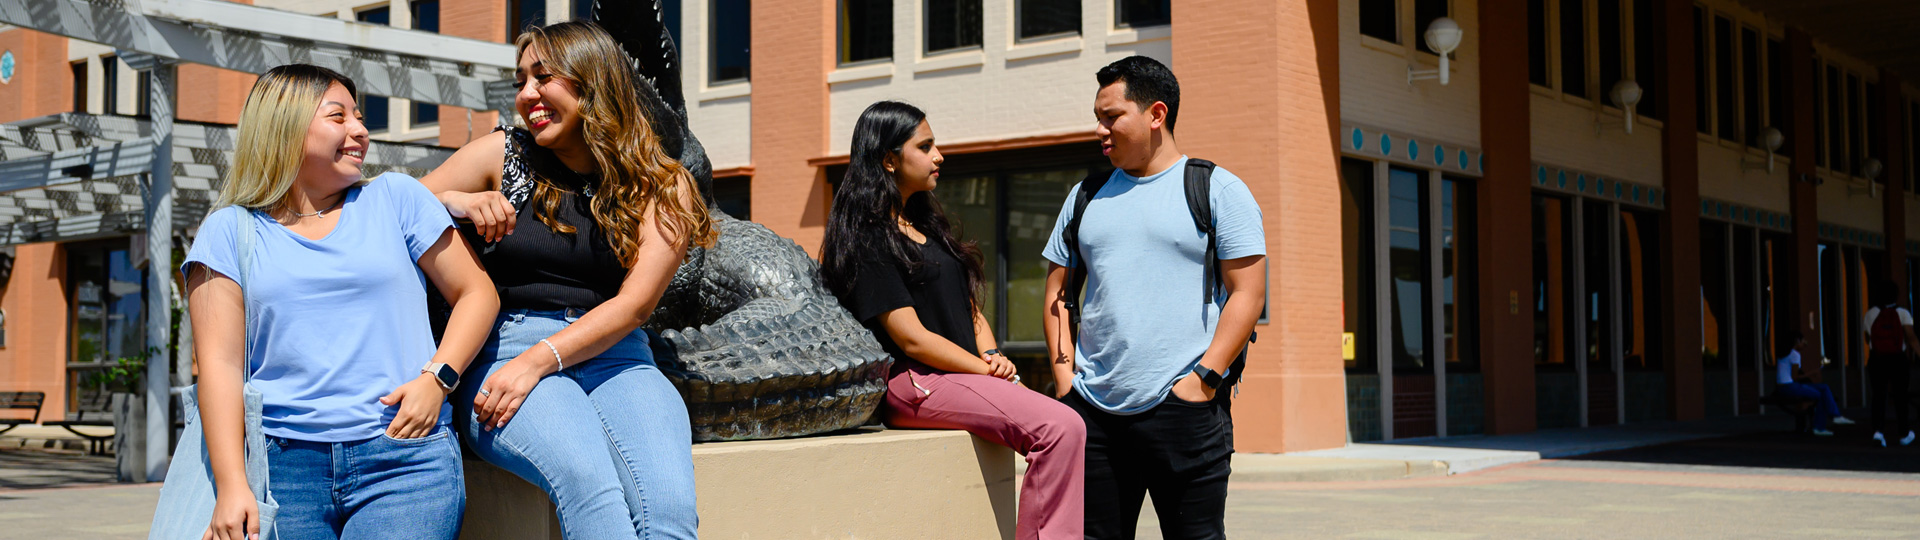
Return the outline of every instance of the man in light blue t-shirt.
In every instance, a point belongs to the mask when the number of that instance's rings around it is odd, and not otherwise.
[[[1046,338],[1062,400],[1081,414],[1087,425],[1086,538],[1132,538],[1144,495],[1153,493],[1163,538],[1225,538],[1223,517],[1232,448],[1229,403],[1222,380],[1236,377],[1229,368],[1245,346],[1265,302],[1265,242],[1260,210],[1245,183],[1223,168],[1212,168],[1208,192],[1221,281],[1217,295],[1205,293],[1207,237],[1195,224],[1186,199],[1185,180],[1189,159],[1176,148],[1173,131],[1179,108],[1178,82],[1165,64],[1135,55],[1100,69],[1095,111],[1102,148],[1116,169],[1089,202],[1077,228],[1077,256],[1062,235],[1074,218],[1075,198],[1069,193],[1043,255],[1051,262],[1047,282]],[[1087,275],[1077,344],[1068,329],[1065,292],[1071,267],[1084,267]]]

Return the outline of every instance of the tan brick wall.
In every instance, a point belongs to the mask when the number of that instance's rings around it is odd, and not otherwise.
[[[1181,123],[1176,139],[1184,153],[1210,158],[1244,179],[1263,210],[1270,275],[1270,324],[1259,327],[1261,339],[1250,348],[1243,388],[1235,403],[1235,443],[1240,452],[1278,452],[1337,447],[1346,443],[1344,370],[1339,348],[1342,262],[1338,234],[1330,234],[1326,224],[1341,220],[1334,134],[1339,122],[1337,2],[1333,0],[1275,2],[1252,0],[1199,0],[1180,4],[1173,14],[1173,65],[1182,87]]]
[[[504,1],[489,1],[443,2],[441,6],[440,34],[496,42],[506,42],[506,9]],[[492,112],[472,111],[469,119],[469,109],[442,105],[440,109],[438,144],[447,147],[459,147],[474,139],[488,134],[498,122],[498,113]]]
[[[66,38],[24,29],[15,28],[0,33],[0,51],[11,51],[15,57],[16,72],[10,83],[0,84],[0,124],[67,111],[71,109],[72,78],[67,58]]]
[[[237,124],[245,101],[257,76],[250,74],[194,64],[183,64],[178,67],[177,120],[230,124]]]

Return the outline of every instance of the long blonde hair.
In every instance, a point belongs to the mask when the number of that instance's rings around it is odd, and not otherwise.
[[[305,156],[304,144],[315,113],[329,87],[336,83],[341,84],[357,101],[359,97],[355,83],[344,75],[326,68],[304,64],[289,64],[272,68],[256,80],[241,111],[234,161],[217,199],[216,208],[237,204],[251,209],[272,211],[284,208],[290,202],[287,196],[294,185]]]
[[[584,138],[600,172],[591,205],[591,214],[623,266],[631,266],[641,241],[640,227],[651,211],[665,234],[695,246],[712,247],[717,236],[697,188],[686,169],[673,157],[667,155],[642,106],[631,59],[602,28],[592,23],[576,21],[526,29],[515,41],[517,58],[530,47],[539,47],[546,70],[571,83],[577,95]],[[531,200],[537,203],[535,218],[556,232],[572,234],[576,228],[553,220],[563,189],[536,174]]]

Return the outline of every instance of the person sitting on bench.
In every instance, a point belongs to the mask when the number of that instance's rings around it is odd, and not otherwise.
[[[1784,396],[1812,400],[1814,424],[1812,434],[1819,436],[1830,436],[1834,433],[1827,429],[1829,421],[1837,425],[1849,425],[1855,422],[1843,416],[1828,385],[1816,382],[1820,366],[1803,366],[1799,350],[1806,345],[1804,337],[1799,330],[1790,330],[1787,337],[1794,342],[1787,355],[1777,362],[1777,392]]]

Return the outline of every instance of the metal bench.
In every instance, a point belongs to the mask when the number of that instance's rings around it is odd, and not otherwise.
[[[23,425],[38,423],[41,408],[44,402],[45,396],[44,392],[36,391],[24,391],[20,392],[0,392],[0,409],[11,410],[25,410],[30,411],[31,417],[0,418],[1,434]]]
[[[89,441],[89,454],[104,454],[107,446],[113,439],[113,434],[95,435],[78,431],[75,427],[114,427],[113,414],[111,408],[111,394],[104,392],[82,393],[78,411],[67,415],[65,420],[45,422],[41,425],[60,427]]]
[[[1785,395],[1776,390],[1758,402],[1763,405],[1771,405],[1795,417],[1795,431],[1801,433],[1810,433],[1812,428],[1811,418],[1814,410],[1814,399],[1804,398]]]

